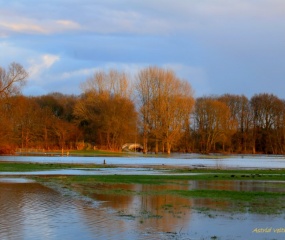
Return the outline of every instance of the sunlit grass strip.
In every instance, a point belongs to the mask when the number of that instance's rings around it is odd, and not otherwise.
[[[207,199],[212,201],[211,207],[206,209],[202,210],[202,212],[207,212],[220,209],[220,203],[225,204],[226,202],[229,204],[227,208],[222,208],[223,211],[229,211],[232,213],[248,212],[260,214],[280,214],[284,213],[285,207],[285,193],[265,192],[234,191],[220,190],[192,190],[188,191],[178,190],[172,190],[168,193],[192,199]],[[199,210],[199,207],[196,208]]]
[[[113,151],[97,150],[72,150],[68,152],[70,155],[87,156],[125,156],[128,154],[125,152],[117,152]]]
[[[55,170],[66,169],[86,168],[97,168],[106,167],[102,165],[88,164],[70,164],[44,163],[29,163],[9,162],[0,162],[0,172],[20,172],[39,171]]]
[[[250,202],[262,199],[262,200],[267,199],[285,198],[285,193],[267,192],[263,192],[257,191],[259,192],[249,191],[240,191],[218,190],[188,190],[190,191],[184,190],[170,190],[169,193],[179,195],[184,197],[199,198],[217,199],[232,200],[236,200],[241,201]]]
[[[204,180],[214,181],[217,180],[249,180],[253,181],[258,180],[256,181],[263,180],[272,180],[285,181],[285,175],[281,174],[260,174],[259,178],[249,173],[245,174],[235,174],[231,173],[225,174],[220,174],[216,173],[212,174],[202,174],[197,175],[106,175],[84,176],[72,176],[68,177],[69,181],[92,183],[92,182],[115,183],[140,184],[180,184],[176,181]]]

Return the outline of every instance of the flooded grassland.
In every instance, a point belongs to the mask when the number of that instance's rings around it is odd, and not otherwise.
[[[285,170],[229,170],[164,167],[154,168],[126,168],[95,165],[9,163],[0,163],[0,170],[3,174],[0,178],[0,239],[7,239],[154,239],[285,239],[285,234]],[[54,174],[55,171],[83,170],[83,175]],[[28,174],[32,171],[37,171],[41,169],[46,171],[39,174]],[[8,171],[14,175],[4,175]]]
[[[220,172],[216,171],[214,174],[197,170],[198,175],[170,175],[166,176],[124,175],[90,176],[75,176],[39,177],[36,181],[53,184],[73,191],[100,203],[100,208],[109,209],[114,217],[123,221],[128,222],[126,231],[134,231],[140,235],[139,239],[156,239],[158,233],[162,239],[284,239],[285,233],[281,233],[283,227],[285,206],[285,182],[283,170],[274,174],[270,172],[257,175],[254,171]]]

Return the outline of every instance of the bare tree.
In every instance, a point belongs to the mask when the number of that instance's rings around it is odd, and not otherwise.
[[[281,139],[278,140],[276,137],[280,135],[279,131],[282,132],[283,125],[282,121],[284,112],[284,102],[277,97],[272,94],[263,94],[259,94],[252,97],[250,102],[252,110],[253,116],[253,154],[257,151],[267,153],[277,153],[277,145],[280,145]],[[278,152],[282,151],[282,149],[278,151]]]
[[[112,69],[107,72],[101,71],[95,72],[94,75],[81,85],[83,92],[88,92],[93,91],[101,95],[101,96],[105,94],[106,95],[119,96],[125,98],[130,98],[132,93],[132,89],[126,73],[117,71],[117,70]]]
[[[250,111],[250,109],[249,100],[243,95],[239,95],[225,94],[218,98],[218,100],[225,103],[228,107],[230,111],[230,117],[231,121],[233,121],[237,123],[237,132],[232,136],[231,143],[231,151],[240,152],[246,152],[251,140],[249,136],[252,122],[252,115]]]
[[[85,135],[85,140],[93,142],[101,146],[101,148],[106,148],[110,150],[121,150],[122,145],[131,140],[134,141],[136,130],[137,116],[134,104],[130,99],[130,93],[129,82],[124,73],[120,73],[114,70],[107,72],[98,72],[94,74],[93,78],[88,79],[82,86],[84,93],[75,106],[74,113],[77,118],[79,125],[84,129]]]
[[[11,63],[6,71],[5,69],[0,67],[0,97],[5,97],[13,95],[19,94],[22,86],[26,83],[26,80],[28,76],[28,74],[25,70],[20,64],[16,63]]]
[[[177,78],[174,72],[170,70],[166,70],[155,67],[150,67],[139,71],[136,87],[137,94],[140,104],[140,113],[144,146],[144,151],[147,151],[148,145],[154,142],[155,150],[157,154],[160,144],[163,151],[165,146],[167,153],[170,153],[173,145],[179,141],[182,135],[182,130],[186,123],[189,123],[190,116],[194,103],[193,93],[190,84]]]
[[[225,150],[225,144],[231,141],[231,136],[235,133],[236,129],[236,120],[231,119],[230,110],[226,104],[220,101],[213,97],[203,97],[197,99],[195,109],[195,124],[197,128],[198,140],[200,144],[200,150],[207,153],[211,151],[216,151],[216,144],[221,143],[223,150]]]

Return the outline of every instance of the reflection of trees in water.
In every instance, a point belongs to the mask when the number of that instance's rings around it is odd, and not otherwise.
[[[102,192],[92,194],[92,198],[93,198],[100,201],[106,202],[105,205],[114,209],[126,208],[126,210],[131,203],[132,203],[133,199],[132,191],[135,191],[135,185],[125,184],[107,184],[99,183],[101,184],[97,184],[92,188],[96,188],[96,190],[101,190]],[[117,192],[116,194],[112,194],[111,191],[113,191]],[[103,192],[106,191],[106,193]],[[121,195],[120,193],[121,190]]]
[[[192,203],[192,199],[182,198],[175,195],[165,194],[162,192],[169,190],[188,190],[190,185],[180,185],[182,182],[179,182],[180,184],[158,185],[130,184],[99,184],[93,187],[102,191],[91,195],[95,200],[104,201],[103,206],[109,207],[116,211],[114,218],[116,214],[122,220],[129,217],[136,226],[134,226],[139,232],[143,232],[147,229],[151,229],[156,231],[171,232],[178,232],[181,228],[185,229],[190,220],[190,215]],[[130,231],[130,222],[126,223],[125,221],[117,221],[116,225],[111,226],[114,227],[120,227],[120,231]],[[133,191],[128,195],[112,194],[111,190],[122,191]],[[100,218],[104,216],[98,216],[99,213],[107,216],[106,210],[101,212],[96,212],[96,216]],[[90,212],[83,208],[85,215],[91,217]],[[104,191],[110,191],[108,192],[104,193]]]
[[[178,196],[174,195],[166,194],[160,195],[141,195],[141,211],[147,211],[150,215],[148,219],[147,216],[144,220],[147,226],[162,232],[178,232],[182,228],[186,229],[188,224],[190,220],[191,212],[192,200],[187,198],[182,198]],[[168,190],[187,190],[185,186],[178,186],[159,186],[159,191]],[[146,225],[144,224],[139,225],[141,231],[144,231]],[[143,186],[143,191],[151,190],[147,186]]]

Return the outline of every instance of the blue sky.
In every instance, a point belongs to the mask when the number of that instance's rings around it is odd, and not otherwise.
[[[235,94],[243,94],[250,97],[257,93],[272,93],[281,98],[285,99],[285,10],[285,0],[143,0],[99,0],[41,0],[0,0],[0,66],[6,67],[13,61],[21,63],[30,74],[28,83],[23,90],[24,95],[41,95],[56,91],[69,94],[77,94],[81,92],[80,85],[96,71],[114,68],[125,71],[133,78],[141,68],[151,65],[173,69],[179,77],[190,82],[197,97],[205,95],[230,93]]]

